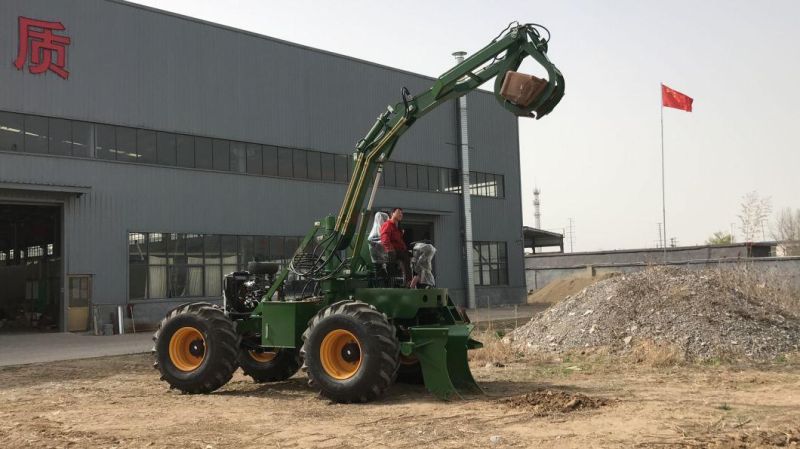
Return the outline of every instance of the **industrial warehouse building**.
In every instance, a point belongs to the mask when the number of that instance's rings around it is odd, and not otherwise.
[[[352,149],[387,105],[398,102],[403,85],[413,93],[429,88],[433,78],[128,3],[108,0],[78,1],[11,0],[0,3],[0,170],[0,331],[45,330],[80,331],[118,322],[120,310],[128,327],[152,325],[169,309],[183,302],[220,299],[222,274],[240,269],[250,260],[286,261],[315,220],[338,212],[352,165]],[[428,115],[404,136],[386,169],[375,207],[404,207],[406,240],[432,239],[438,250],[434,267],[438,286],[449,287],[456,302],[464,304],[466,269],[473,270],[478,304],[521,303],[525,296],[517,118],[503,110],[488,91],[468,95],[473,247],[465,248],[457,112],[455,101]],[[465,267],[466,250],[473,251],[475,266]],[[443,68],[453,60],[444,54]]]

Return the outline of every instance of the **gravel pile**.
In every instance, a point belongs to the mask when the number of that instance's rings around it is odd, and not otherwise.
[[[696,271],[671,267],[657,267],[600,281],[554,305],[508,335],[512,343],[530,351],[559,351],[606,346],[613,351],[625,351],[640,342],[668,343],[683,350],[686,359],[705,359],[723,356],[745,356],[754,360],[769,360],[787,352],[798,351],[800,343],[800,314],[785,293],[766,282],[760,282],[738,272],[710,270]]]

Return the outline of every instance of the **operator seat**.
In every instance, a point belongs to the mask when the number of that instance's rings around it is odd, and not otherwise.
[[[374,218],[373,226],[368,237],[370,257],[372,262],[377,266],[375,267],[382,266],[385,271],[388,261],[388,256],[381,242],[380,230],[382,226],[389,218],[388,214],[384,212],[376,212]]]

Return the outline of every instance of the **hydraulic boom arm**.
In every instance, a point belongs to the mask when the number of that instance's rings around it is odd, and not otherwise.
[[[400,137],[420,118],[447,101],[467,94],[495,77],[494,93],[501,105],[518,116],[540,118],[546,115],[558,104],[564,93],[564,78],[547,57],[549,34],[545,37],[541,35],[540,30],[548,31],[536,24],[515,24],[486,46],[439,77],[431,88],[413,97],[406,88],[402,88],[402,101],[382,113],[366,135],[357,144],[354,155],[355,165],[342,206],[337,216],[334,229],[321,241],[317,242],[313,265],[303,274],[313,278],[334,275],[344,264],[334,267],[329,263],[337,252],[353,244],[352,254],[359,254],[364,239],[363,232],[356,233],[358,218],[364,206],[370,183],[375,180],[379,167],[389,159]],[[548,78],[543,80],[530,76],[522,76],[528,80],[534,80],[526,84],[514,83],[516,70],[526,57],[531,57],[545,69]],[[530,95],[524,100],[512,94],[527,90]]]

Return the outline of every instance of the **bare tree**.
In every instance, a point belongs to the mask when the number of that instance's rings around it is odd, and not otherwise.
[[[776,218],[775,225],[772,231],[772,235],[775,240],[779,242],[779,246],[783,248],[784,255],[789,256],[796,256],[800,255],[800,209],[785,208],[778,213]]]
[[[761,240],[766,239],[765,227],[767,218],[771,212],[771,201],[769,197],[761,197],[755,190],[746,194],[743,199],[738,217],[740,221],[740,228],[745,242],[752,242],[760,235]]]

